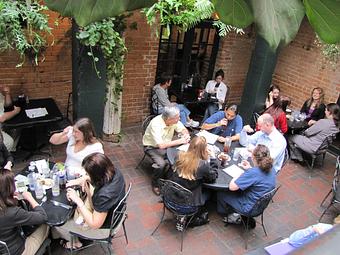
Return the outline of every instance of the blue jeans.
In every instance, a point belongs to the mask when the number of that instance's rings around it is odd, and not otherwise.
[[[190,114],[190,112],[185,105],[181,104],[177,104],[178,109],[179,107],[180,113],[180,120],[184,126],[187,122],[188,118]]]

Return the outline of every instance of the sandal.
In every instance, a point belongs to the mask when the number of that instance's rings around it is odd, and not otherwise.
[[[71,243],[70,241],[62,240],[61,239],[60,244],[64,249],[65,249],[69,251],[71,251]],[[80,242],[76,242],[78,243],[74,243],[73,246],[72,250],[76,250],[81,248],[84,245]]]
[[[231,213],[233,214],[230,214],[222,219],[223,222],[229,224],[237,224],[237,225],[241,224],[241,217],[240,215],[236,213]]]

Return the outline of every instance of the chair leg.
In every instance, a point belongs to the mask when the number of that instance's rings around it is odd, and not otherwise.
[[[321,166],[325,165],[324,164],[325,156],[326,156],[326,152],[324,153],[323,153],[322,157],[323,155],[322,160]]]
[[[142,158],[139,162],[137,166],[136,167],[137,170],[139,168],[141,164],[144,160],[146,156],[145,152]]]
[[[165,206],[163,206],[163,213],[161,219],[159,223],[155,229],[152,233],[151,235],[152,235],[156,232],[163,221],[165,214]]]
[[[122,224],[123,226],[124,235],[126,240],[127,245],[128,243],[128,239],[125,225],[125,219]]]
[[[247,221],[245,227],[245,231],[246,229],[245,234],[245,249],[247,250],[248,237],[249,231],[249,217],[247,217]]]
[[[181,232],[181,249],[180,249],[182,253],[183,246],[183,242],[185,227]]]
[[[70,254],[72,255],[73,253],[73,247],[74,241],[74,237],[75,236],[71,235],[71,241]]]
[[[332,192],[332,189],[331,189],[324,198],[321,203],[320,206],[322,206],[325,201]]]
[[[320,217],[319,220],[320,223],[323,216],[324,216],[326,212],[333,204],[333,199],[332,201],[323,212]]]
[[[267,237],[267,234],[264,223],[263,216],[263,212],[261,215],[261,224],[264,232]]]

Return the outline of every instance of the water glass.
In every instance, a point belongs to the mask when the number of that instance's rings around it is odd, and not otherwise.
[[[71,167],[68,167],[66,168],[67,180],[71,180],[75,179],[75,169]]]
[[[53,180],[52,193],[53,196],[59,196],[60,194],[59,178],[59,175],[57,174],[53,174],[53,178],[52,176]]]
[[[239,158],[240,152],[239,148],[235,148],[233,154],[233,158],[231,159],[235,162],[237,162]]]
[[[225,137],[224,148],[224,152],[228,154],[229,152],[232,140],[230,136],[226,136],[228,137]]]
[[[30,190],[33,191],[35,190],[35,182],[36,182],[35,178],[35,174],[36,173],[32,172],[30,173],[29,173],[27,177],[28,177],[29,187]]]
[[[49,178],[50,176],[50,170],[48,166],[47,165],[42,168],[42,173],[44,177],[45,178]]]
[[[44,190],[42,185],[37,181],[36,183],[35,181],[35,193],[36,199],[42,199],[44,194]]]

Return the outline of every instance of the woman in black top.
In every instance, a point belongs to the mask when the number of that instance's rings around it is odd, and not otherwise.
[[[91,200],[93,208],[88,208],[78,195],[74,189],[70,188],[67,189],[67,198],[72,201],[77,205],[77,210],[84,220],[83,224],[76,224],[73,219],[70,220],[62,226],[53,230],[54,237],[58,236],[69,241],[70,237],[68,233],[70,231],[81,234],[87,231],[83,226],[86,225],[91,229],[105,228],[109,228],[113,211],[125,194],[125,182],[122,173],[116,168],[114,166],[108,157],[101,153],[93,153],[84,158],[82,165],[88,175],[87,175],[75,180],[69,181],[66,186],[69,187],[77,185],[84,187],[88,180],[94,187],[94,191]],[[83,245],[78,239],[74,243],[74,248],[79,248]],[[66,242],[64,246],[66,248],[70,248],[70,242]]]
[[[2,167],[6,169],[11,170],[11,169],[13,165],[14,160],[12,155],[11,154],[7,149],[3,142],[3,136],[0,127],[0,167]]]
[[[324,93],[322,88],[318,87],[317,87],[313,89],[311,94],[311,98],[305,101],[300,111],[301,113],[305,113],[307,117],[306,120],[307,121],[309,126],[311,126],[317,121],[324,118],[325,116],[325,109],[326,107],[324,103]]]
[[[25,239],[20,230],[21,225],[22,226],[40,225],[47,221],[47,216],[44,210],[36,201],[32,196],[30,192],[23,192],[22,195],[24,199],[28,201],[32,209],[31,211],[27,211],[18,206],[18,202],[15,196],[15,182],[13,173],[10,170],[1,168],[0,173],[0,240],[6,242],[11,255],[30,254],[28,255],[35,254],[48,235],[48,228],[45,224],[40,226],[29,236]]]
[[[204,137],[196,136],[191,141],[187,152],[180,152],[177,160],[175,166],[175,171],[171,179],[172,180],[177,183],[193,192],[195,206],[203,206],[208,198],[209,197],[202,193],[202,184],[205,182],[214,182],[217,177],[217,167],[218,167],[214,153],[207,148],[207,143]],[[211,155],[210,162],[208,162],[209,155],[210,157]]]

